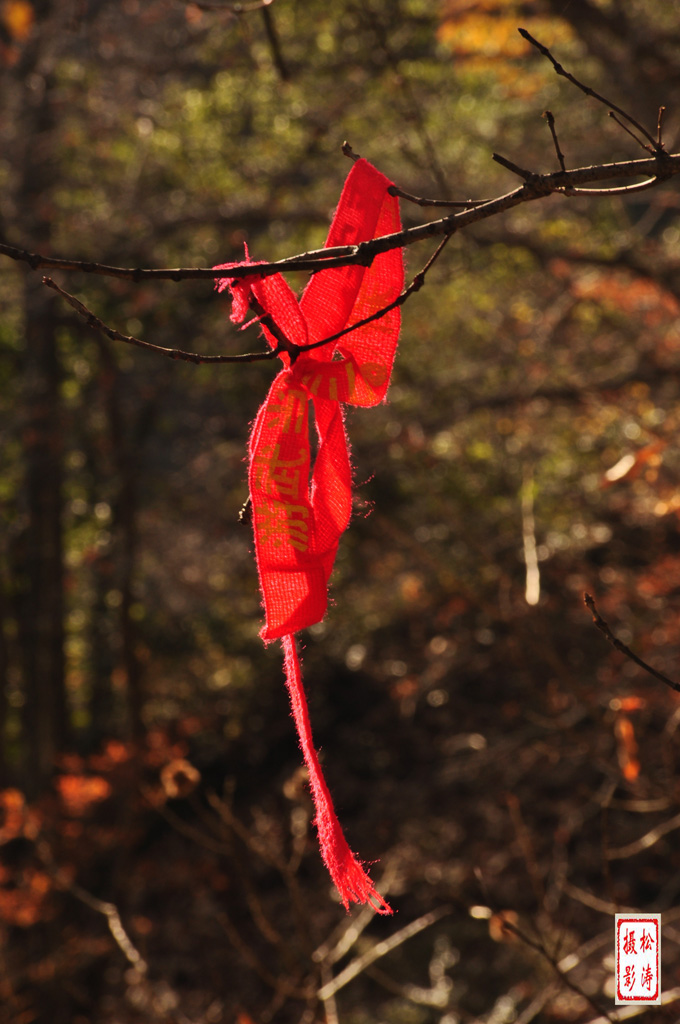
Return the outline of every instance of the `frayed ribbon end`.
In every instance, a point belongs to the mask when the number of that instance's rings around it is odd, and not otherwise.
[[[383,915],[393,915],[393,910],[377,890],[371,879],[347,845],[345,838],[341,834],[341,848],[328,851],[321,846],[322,856],[340,896],[341,901],[346,911],[350,912],[350,903],[369,904],[376,913]],[[331,868],[330,860],[335,860],[337,867]],[[338,863],[338,852],[340,856]]]
[[[348,845],[335,811],[330,793],[324,778],[313,742],[300,665],[293,634],[282,636],[285,659],[286,681],[295,722],[309,776],[310,786],[316,813],[316,824],[322,858],[340,895],[344,908],[349,911],[350,903],[370,904],[377,913],[390,916],[394,911],[376,889],[372,881]]]

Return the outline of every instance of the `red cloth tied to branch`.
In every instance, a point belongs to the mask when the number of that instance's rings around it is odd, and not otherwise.
[[[341,402],[368,408],[385,398],[398,339],[401,312],[397,306],[381,317],[350,332],[336,342],[300,353],[292,365],[287,352],[280,353],[284,364],[256,418],[251,435],[249,479],[257,563],[266,616],[262,639],[283,638],[288,686],[296,724],[309,773],[323,858],[347,908],[350,900],[372,903],[380,913],[392,913],[346,844],[313,746],[293,633],[323,620],[327,603],[327,586],[341,535],[348,524],[351,511],[351,470]],[[217,280],[217,289],[232,291],[232,321],[244,320],[252,297],[289,341],[303,349],[358,323],[390,305],[403,290],[404,272],[400,248],[376,256],[370,267],[350,266],[317,271],[299,301],[281,275]],[[348,175],[325,247],[351,245],[401,230],[398,201],[386,191],[392,183],[365,160],[358,160]],[[309,403],[314,411],[318,445],[310,481]],[[264,333],[273,349],[279,344],[263,323]],[[227,269],[245,264],[228,264],[217,269]]]

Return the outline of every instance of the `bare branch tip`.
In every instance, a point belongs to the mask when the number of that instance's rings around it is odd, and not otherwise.
[[[657,147],[660,152],[664,147],[662,138],[663,134],[663,125],[666,112],[666,107],[663,105],[659,107],[657,123]]]
[[[545,57],[549,59],[558,73],[562,73],[562,67],[553,57],[549,49],[529,33],[526,29],[519,27],[518,30],[519,34],[528,42],[533,46]]]
[[[566,172],[565,159],[560,147],[555,125],[555,119],[553,113],[549,110],[545,110],[542,116],[546,121],[550,130],[556,154],[560,167],[563,172]]]
[[[649,145],[644,142],[632,131],[627,126],[617,115],[612,109],[608,113],[611,118],[647,152],[653,155],[659,151],[659,145],[645,129],[633,119],[624,111],[621,112],[623,116],[651,141],[652,145]]]
[[[346,139],[343,143],[341,148],[343,155],[351,159],[355,162],[360,159],[360,154],[355,153],[352,148],[352,147]]]
[[[611,645],[652,676],[665,684],[676,692],[680,692],[680,683],[673,680],[644,661],[625,644],[614,635],[608,624],[599,613],[592,596],[584,592],[584,602],[592,614],[594,623],[607,639]]]
[[[42,276],[41,283],[45,286],[55,291],[60,294],[64,294],[63,290],[51,277],[47,276]]]
[[[497,153],[492,153],[492,159],[497,163],[516,174],[524,180],[528,181],[535,177],[533,173],[525,169],[520,167],[508,159]]]

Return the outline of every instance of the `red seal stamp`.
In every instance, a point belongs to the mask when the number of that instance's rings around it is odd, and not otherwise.
[[[659,1004],[661,991],[660,980],[660,946],[661,942],[660,927],[660,914],[616,914],[615,919],[616,982],[616,1004]]]

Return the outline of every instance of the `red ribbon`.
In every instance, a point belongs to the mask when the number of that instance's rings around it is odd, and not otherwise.
[[[256,418],[251,435],[249,480],[257,563],[267,622],[261,634],[264,640],[283,638],[288,689],[313,794],[322,855],[347,909],[350,901],[371,902],[380,913],[392,913],[346,844],[314,749],[293,633],[320,621],[326,612],[328,582],[342,533],[348,524],[351,511],[351,471],[341,403],[372,407],[385,398],[398,339],[401,313],[398,307],[344,336],[336,343],[301,352],[291,367],[288,354],[280,355],[284,364]],[[233,301],[231,320],[243,321],[252,295],[289,341],[304,348],[363,320],[392,303],[403,290],[404,276],[402,251],[395,249],[377,256],[369,268],[357,266],[321,270],[312,277],[299,302],[281,275],[217,280],[218,291],[230,289]],[[325,247],[352,245],[401,230],[398,200],[387,192],[391,182],[365,160],[358,160],[348,175]],[[314,409],[318,445],[310,482],[309,403]],[[273,349],[278,343],[264,324],[264,333]],[[226,264],[217,269],[230,269],[243,264]]]

